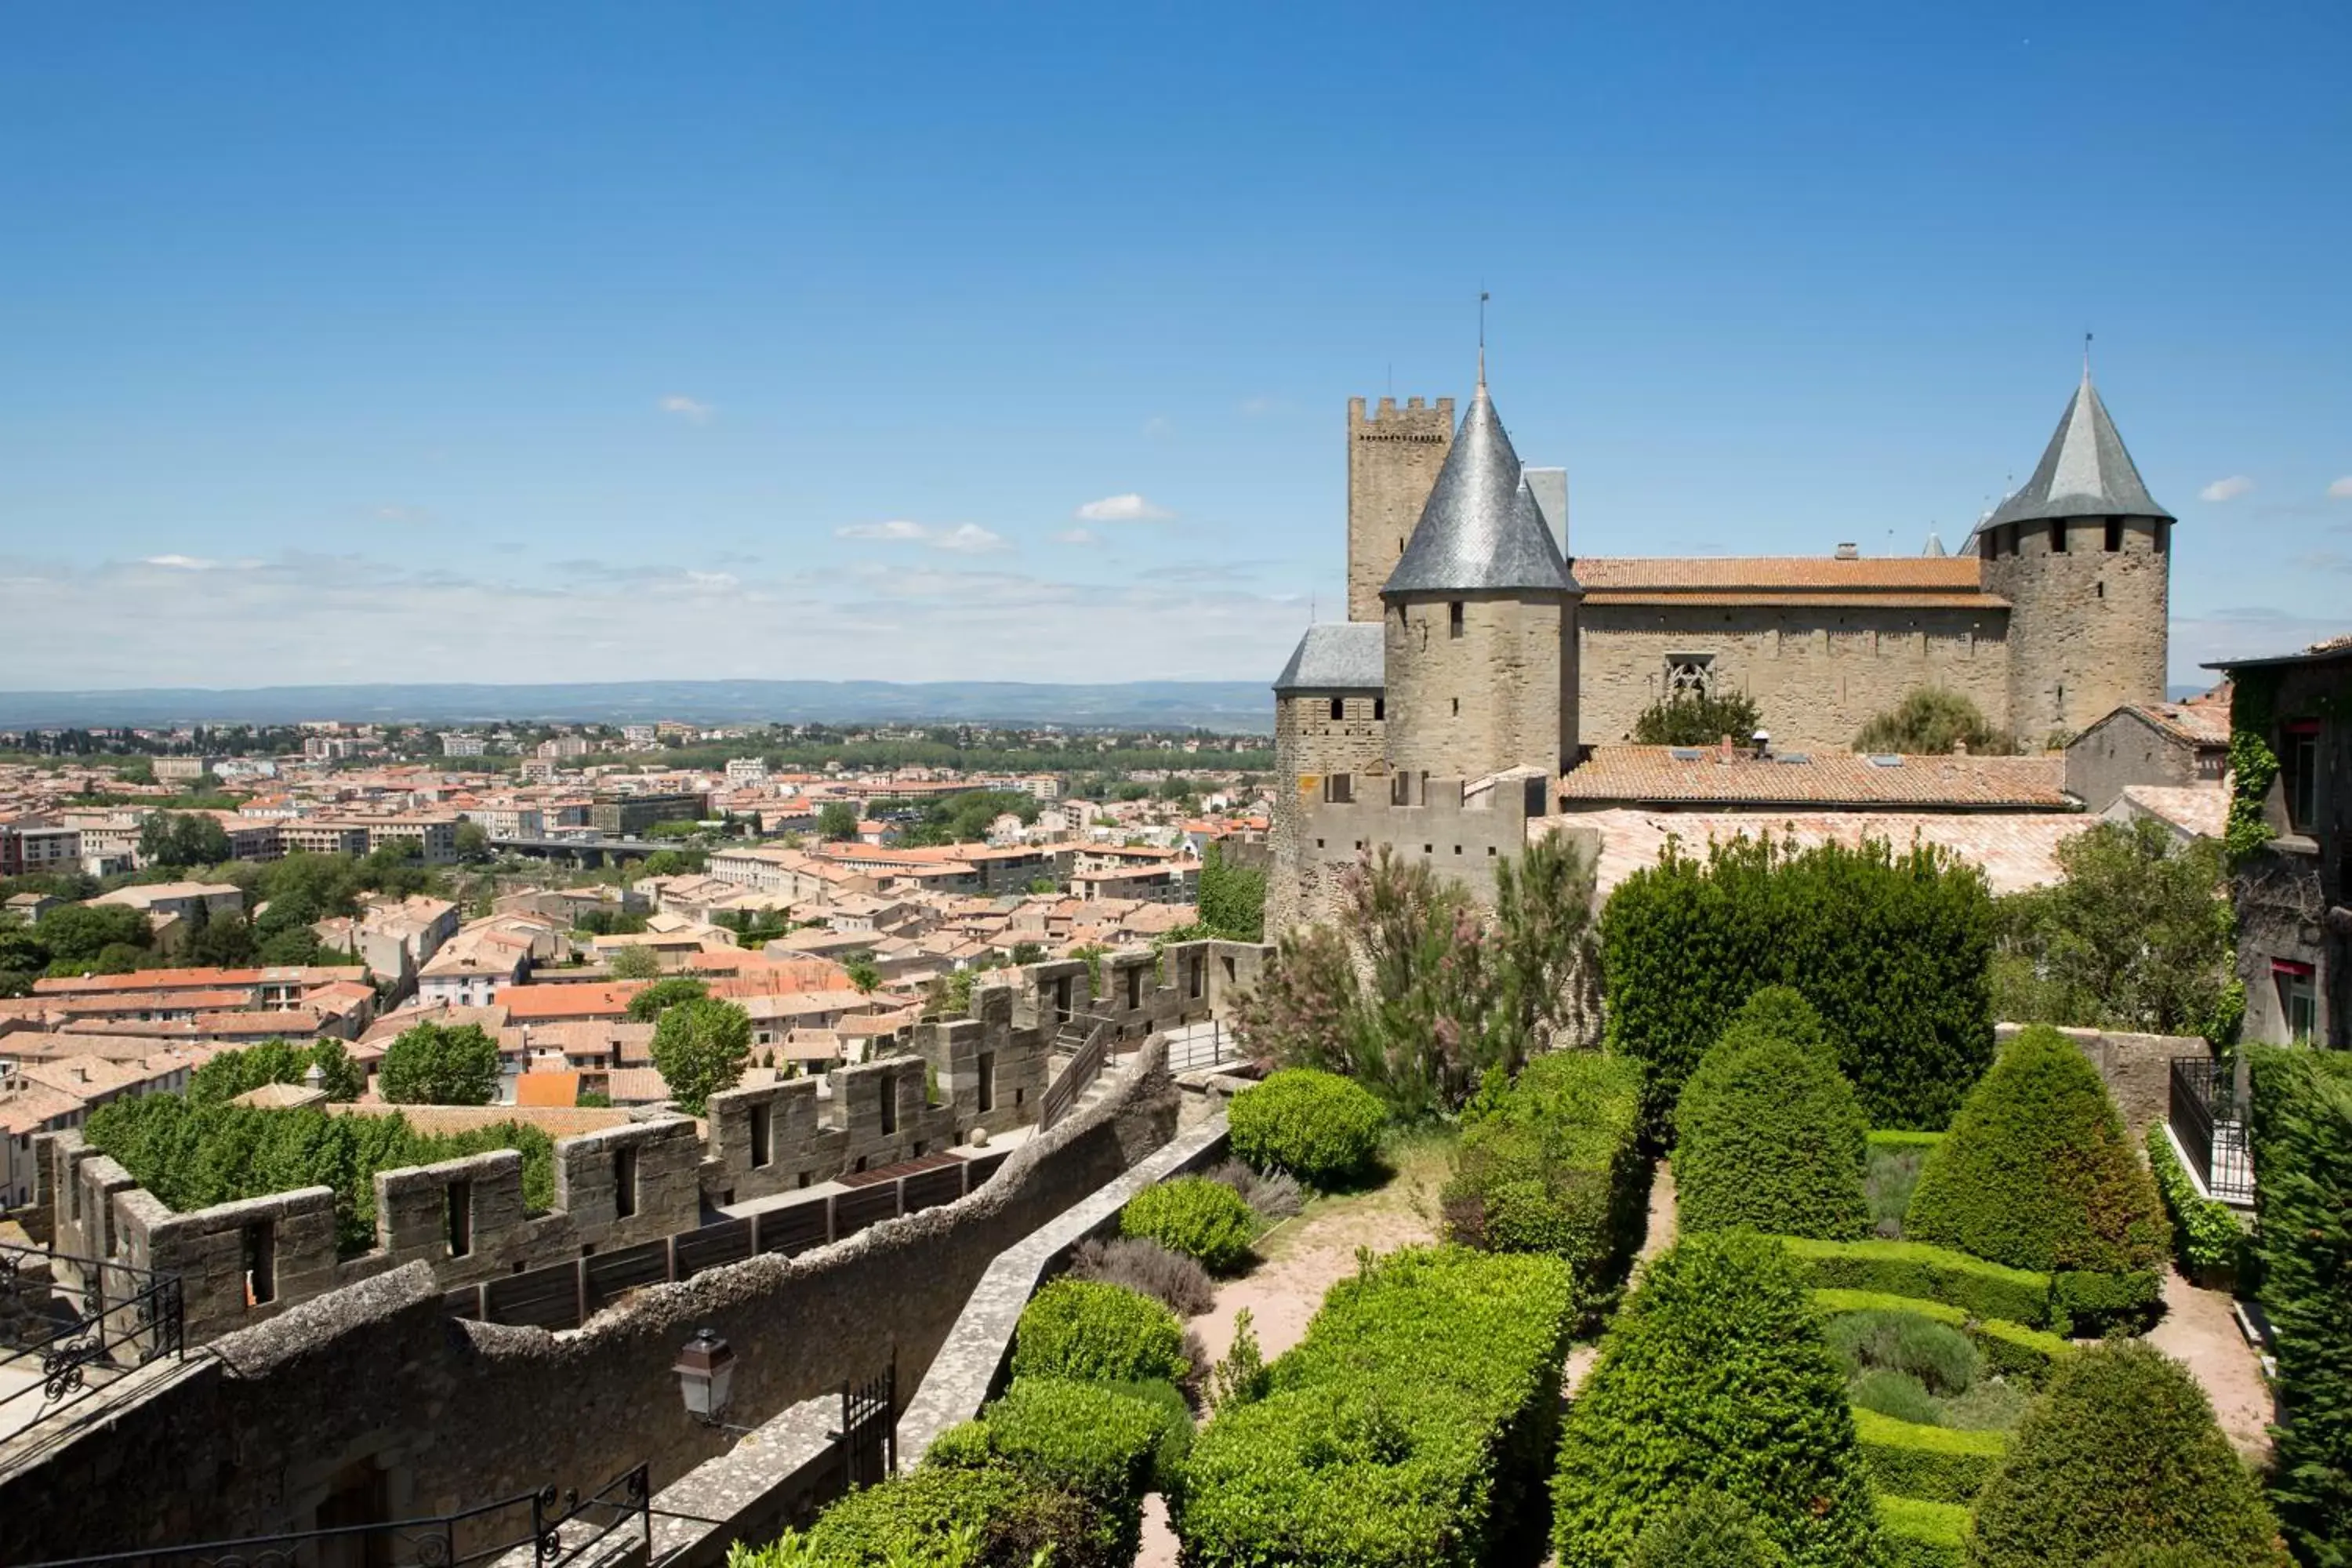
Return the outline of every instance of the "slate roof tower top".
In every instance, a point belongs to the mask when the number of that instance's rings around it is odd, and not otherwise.
[[[2149,495],[2085,367],[2081,382],[2031,479],[1979,524],[1979,531],[2015,522],[2087,517],[2132,517],[2174,521]]]
[[[1503,427],[1482,377],[1404,552],[1381,589],[1383,598],[1404,594],[1528,592],[1574,594],[1578,590],[1535,498],[1521,478],[1521,463]]]

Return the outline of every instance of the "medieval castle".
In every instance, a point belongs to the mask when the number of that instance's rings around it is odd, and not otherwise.
[[[2086,371],[2030,480],[1980,521],[1962,553],[1864,559],[1849,544],[1827,557],[1578,558],[1570,552],[1565,489],[1555,471],[1524,470],[1490,399],[1482,370],[1468,412],[1455,427],[1453,399],[1349,403],[1348,426],[1349,620],[1309,626],[1276,682],[1278,789],[1268,921],[1282,930],[1318,910],[1330,869],[1383,844],[1486,882],[1479,861],[1517,851],[1528,817],[1549,813],[1553,783],[1594,745],[1625,742],[1644,708],[1677,691],[1738,690],[1756,699],[1777,747],[1846,749],[1868,720],[1920,687],[1964,692],[1992,724],[2033,745],[2083,728],[2125,703],[2162,700],[2166,688],[2170,516],[2147,493]]]

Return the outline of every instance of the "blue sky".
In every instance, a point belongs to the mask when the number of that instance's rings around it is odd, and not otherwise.
[[[1491,289],[1490,380],[1524,458],[1568,467],[1579,553],[1916,552],[1932,528],[1949,543],[2036,459],[2071,392],[2087,328],[2102,391],[2154,494],[2179,515],[2173,679],[2223,653],[2277,650],[2352,626],[2352,96],[2344,80],[2352,8],[2324,5],[1414,6],[76,5],[13,7],[0,26],[0,688],[656,677],[1106,679],[1271,677],[1311,609],[1340,604],[1345,399],[1468,392],[1478,288]]]

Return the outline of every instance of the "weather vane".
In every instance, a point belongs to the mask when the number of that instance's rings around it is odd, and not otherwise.
[[[1478,383],[1482,387],[1486,382],[1485,361],[1485,325],[1486,307],[1492,295],[1482,286],[1479,296],[1478,337]]]

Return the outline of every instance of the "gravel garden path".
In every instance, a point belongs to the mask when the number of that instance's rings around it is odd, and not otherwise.
[[[2228,1293],[2199,1289],[2168,1265],[2164,1294],[2167,1310],[2164,1320],[2146,1336],[2150,1343],[2185,1363],[2210,1399],[2221,1427],[2244,1459],[2265,1466],[2273,1457],[2269,1426],[2273,1404],[2257,1356],[2239,1329]]]

